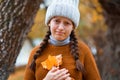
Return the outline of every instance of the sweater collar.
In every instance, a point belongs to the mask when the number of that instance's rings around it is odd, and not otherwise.
[[[50,43],[56,46],[62,46],[68,44],[69,44],[70,40],[70,37],[66,38],[66,39],[61,41],[57,40],[51,36],[50,37]]]

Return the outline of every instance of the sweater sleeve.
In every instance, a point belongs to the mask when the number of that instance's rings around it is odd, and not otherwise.
[[[24,78],[24,80],[35,80],[35,74],[34,73],[30,68],[31,63],[33,59],[33,57],[38,48],[39,47],[36,47],[31,51],[30,56],[28,62],[28,64],[26,66]]]
[[[84,65],[86,72],[85,77],[84,75],[85,80],[101,80],[98,69],[97,70],[97,66],[93,56],[89,48],[87,46],[86,49],[85,56]]]

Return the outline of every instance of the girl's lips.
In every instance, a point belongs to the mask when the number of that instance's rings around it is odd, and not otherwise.
[[[61,35],[65,33],[62,32],[56,32],[56,34]]]

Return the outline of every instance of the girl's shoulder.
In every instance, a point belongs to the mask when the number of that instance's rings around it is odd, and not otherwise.
[[[84,41],[80,40],[78,42],[78,46],[80,50],[80,51],[85,52],[91,52],[90,49],[90,48]]]
[[[78,46],[84,48],[88,48],[88,46],[84,41],[80,40],[78,40]]]
[[[29,58],[28,65],[30,65],[33,59],[33,57],[36,52],[39,48],[39,46],[36,46],[31,50]]]
[[[38,50],[40,46],[38,45],[34,47],[31,51],[33,51],[33,52]]]
[[[38,45],[34,47],[31,51],[31,55],[34,55],[39,48],[41,46]]]

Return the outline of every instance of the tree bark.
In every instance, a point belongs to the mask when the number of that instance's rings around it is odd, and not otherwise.
[[[39,8],[39,6],[42,0],[0,0],[0,80],[7,80],[8,77],[10,73],[14,70],[14,66],[16,61],[16,59],[19,53],[24,40],[25,40],[26,37],[28,32],[29,32],[33,23],[34,19],[35,16],[37,11]]]
[[[103,62],[102,60],[101,64],[102,62],[102,73],[101,73],[103,80],[120,80],[120,0],[99,0],[100,3],[104,11],[103,14],[105,18],[106,23],[108,27],[107,31],[106,36],[107,43],[106,44],[103,48],[103,53],[104,53],[102,57]]]

